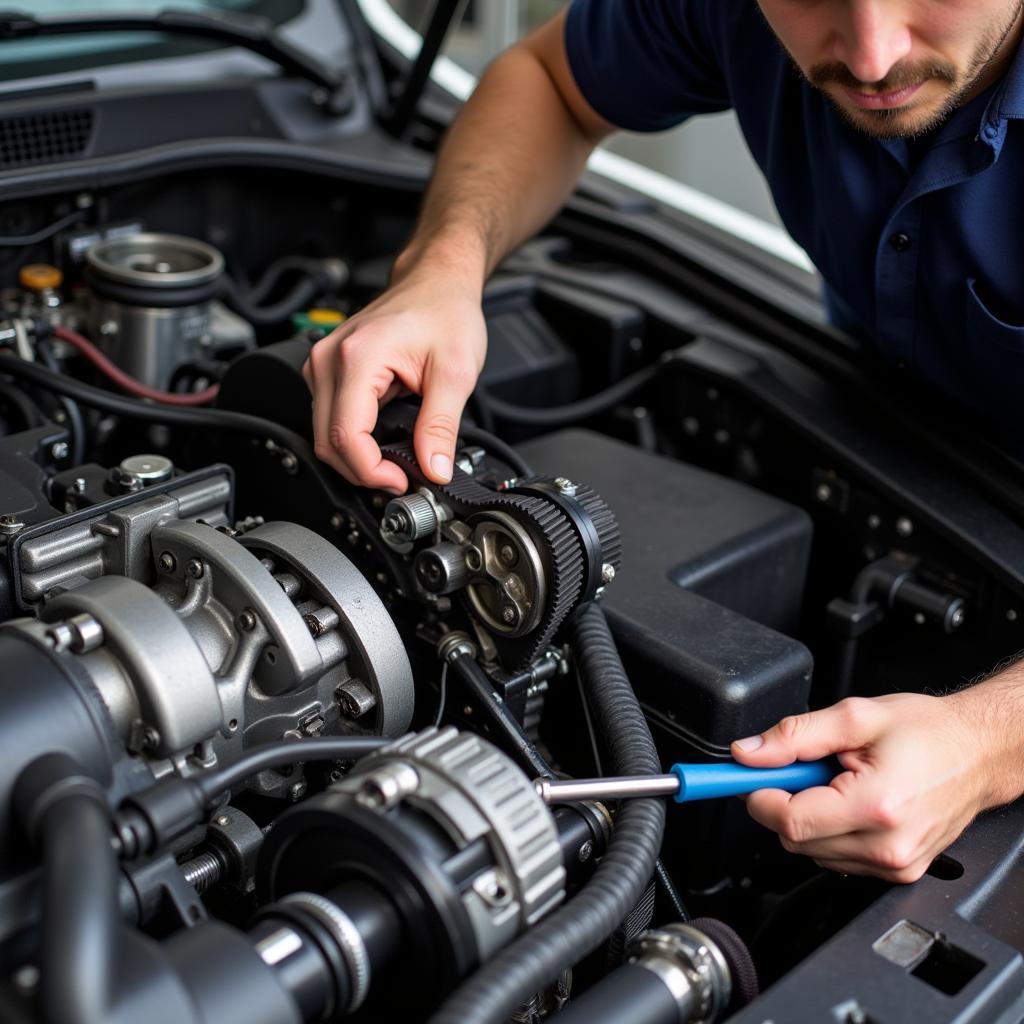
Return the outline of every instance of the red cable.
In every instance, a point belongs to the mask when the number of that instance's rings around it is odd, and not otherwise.
[[[183,394],[169,392],[149,387],[126,373],[117,366],[91,342],[77,332],[62,326],[56,326],[54,330],[54,336],[74,348],[121,389],[135,396],[174,406],[196,406],[208,404],[216,397],[219,391],[219,384],[215,384],[197,393]]]

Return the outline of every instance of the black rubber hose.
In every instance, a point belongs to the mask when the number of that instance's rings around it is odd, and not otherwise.
[[[47,418],[27,394],[13,386],[0,381],[0,404],[17,414],[23,428],[29,430],[48,422]]]
[[[488,394],[479,387],[475,393],[476,400],[498,419],[511,423],[542,428],[552,428],[570,425],[608,411],[631,396],[658,376],[663,371],[663,363],[656,363],[643,368],[626,377],[600,392],[575,402],[559,406],[543,408],[518,406]]]
[[[80,466],[84,461],[86,431],[84,417],[78,405],[73,399],[66,396],[57,396],[65,413],[71,442],[70,449],[70,465]],[[36,348],[37,354],[45,366],[53,373],[60,373],[60,365],[51,348],[48,340],[40,340]]]
[[[230,432],[271,439],[312,464],[316,464],[310,444],[297,433],[275,422],[247,414],[217,409],[168,406],[126,398],[14,357],[0,357],[0,376],[8,376],[28,381],[46,390],[72,398],[84,405],[130,419],[169,425]]]
[[[269,306],[256,305],[236,283],[225,276],[225,284],[222,296],[226,304],[242,317],[256,325],[264,326],[278,324],[309,304],[321,290],[321,283],[314,278],[304,277],[297,281],[283,298]]]
[[[432,1024],[500,1024],[536,993],[604,942],[632,909],[650,881],[661,843],[665,816],[664,802],[657,799],[638,799],[621,803],[607,850],[590,881],[570,902],[521,936],[463,983],[431,1019]],[[615,775],[656,774],[662,770],[650,731],[623,667],[602,610],[592,603],[579,610],[573,622],[573,643],[592,706],[611,756],[609,768]]]
[[[111,821],[102,786],[67,755],[54,753],[41,756],[21,772],[14,790],[14,803],[29,839],[40,849],[42,864],[42,907],[39,956],[42,1019],[48,1024],[107,1024],[112,1019],[117,975],[117,942],[119,923],[119,869],[111,843]]]

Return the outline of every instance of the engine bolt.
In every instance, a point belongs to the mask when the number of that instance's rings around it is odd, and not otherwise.
[[[244,631],[249,632],[256,628],[257,621],[256,617],[250,609],[245,609],[238,615],[238,626]]]
[[[0,535],[12,536],[24,528],[24,524],[14,515],[7,514],[0,516]]]
[[[204,567],[202,561],[198,559],[192,559],[188,561],[187,569],[189,576],[195,579],[199,579],[203,577],[204,573]]]
[[[166,551],[161,553],[158,560],[160,569],[164,572],[169,573],[173,573],[177,565],[175,557],[170,552]]]
[[[350,679],[338,686],[335,690],[335,698],[343,715],[347,718],[359,718],[374,708],[377,702],[373,693],[360,681],[356,679]]]
[[[502,618],[505,623],[512,626],[518,619],[518,612],[514,605],[506,605],[502,611]]]
[[[896,522],[896,531],[898,535],[905,538],[911,536],[914,530],[913,522],[908,517],[899,517]]]
[[[614,565],[610,563],[603,563],[601,570],[601,579],[603,583],[607,584],[613,581],[616,576],[616,571]]]
[[[300,780],[292,785],[288,791],[290,800],[296,802],[302,798],[306,793],[307,785],[304,780]]]
[[[517,558],[515,549],[509,543],[501,546],[499,553],[500,559],[505,565],[510,567],[515,564]]]
[[[553,484],[558,488],[559,491],[568,496],[572,496],[575,495],[577,489],[574,483],[570,480],[564,477],[556,477]]]
[[[335,512],[330,517],[329,524],[333,530],[340,530],[345,522],[344,516],[339,512]]]
[[[70,452],[69,446],[66,442],[62,441],[52,444],[50,451],[51,455],[54,459],[59,461],[67,458]]]
[[[593,853],[594,845],[591,840],[587,840],[579,849],[577,855],[579,862],[584,863],[589,860]]]
[[[815,491],[818,502],[825,503],[829,502],[832,497],[832,489],[830,485],[826,483],[820,483]]]
[[[289,452],[281,458],[281,464],[287,473],[292,474],[296,473],[299,465],[297,457],[293,453]]]

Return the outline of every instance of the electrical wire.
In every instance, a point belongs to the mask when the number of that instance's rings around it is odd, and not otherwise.
[[[659,362],[640,369],[605,389],[573,403],[547,408],[526,407],[513,404],[488,394],[479,387],[475,393],[477,400],[499,419],[512,423],[527,426],[550,428],[566,426],[592,417],[607,411],[625,400],[652,381],[663,369],[663,364]]]
[[[239,759],[223,769],[211,769],[198,772],[190,777],[208,803],[252,775],[264,770],[298,762],[333,760],[355,760],[380,749],[392,741],[379,737],[338,736],[282,741],[259,746],[243,754]]]
[[[446,703],[446,692],[448,669],[449,666],[447,660],[443,662],[439,686],[439,700],[437,713],[433,724],[435,728],[439,728],[441,725]]]
[[[459,426],[459,434],[462,440],[484,448],[507,464],[520,477],[529,477],[533,475],[533,471],[525,459],[511,446],[493,434],[481,428],[465,424]]]
[[[214,400],[219,392],[219,384],[214,384],[200,392],[192,394],[179,394],[150,387],[132,377],[115,364],[91,342],[79,333],[64,326],[57,326],[52,330],[55,337],[71,346],[97,369],[123,390],[137,397],[176,406],[198,406],[205,405]]]
[[[11,247],[32,245],[46,240],[68,227],[75,225],[85,218],[85,211],[75,211],[68,214],[47,226],[31,234],[20,236],[0,236],[0,247]]]

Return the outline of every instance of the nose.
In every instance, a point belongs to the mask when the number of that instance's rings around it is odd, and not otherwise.
[[[848,0],[846,23],[837,30],[834,45],[835,59],[843,63],[858,80],[866,84],[881,82],[895,65],[911,52],[912,38],[903,16],[903,4],[885,0]]]

